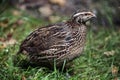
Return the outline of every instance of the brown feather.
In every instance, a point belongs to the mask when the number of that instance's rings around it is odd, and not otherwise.
[[[45,64],[45,65],[53,67],[54,63],[54,59],[56,62],[57,67],[62,66],[62,65],[65,59],[68,62],[75,59],[75,58],[80,56],[80,55],[83,51],[86,39],[86,29],[85,22],[81,23],[79,23],[75,21],[76,15],[75,18],[73,18],[67,21],[68,22],[57,23],[59,24],[50,25],[43,27],[39,28],[34,31],[29,35],[27,37],[22,43],[20,46],[19,54],[20,53],[27,54],[30,60],[30,62],[32,62],[37,64],[41,64],[41,65]]]

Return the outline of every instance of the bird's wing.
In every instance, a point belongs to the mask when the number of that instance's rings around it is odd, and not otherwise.
[[[29,53],[33,54],[34,52],[34,54],[43,56],[48,55],[48,57],[51,56],[52,58],[52,55],[61,56],[59,55],[65,54],[69,46],[69,42],[67,42],[71,39],[70,30],[68,30],[68,26],[65,24],[61,25],[63,24],[58,25],[57,23],[56,25],[52,25],[47,27],[40,28],[31,33],[23,42],[21,45],[21,49],[22,49],[28,52]]]

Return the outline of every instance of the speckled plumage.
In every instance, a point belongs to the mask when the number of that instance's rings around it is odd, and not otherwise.
[[[56,62],[56,66],[58,67],[62,66],[64,61],[68,62],[75,59],[75,58],[80,56],[80,55],[83,51],[85,43],[86,33],[87,32],[86,29],[87,29],[85,25],[85,21],[79,18],[80,19],[76,19],[80,16],[78,13],[76,17],[76,14],[71,19],[65,22],[55,24],[46,26],[44,27],[39,28],[34,31],[29,35],[27,37],[22,43],[20,46],[20,49],[18,53],[22,53],[27,55],[29,58],[30,62],[36,63],[36,64],[44,66],[49,66],[53,67],[54,63],[55,62]],[[92,12],[90,15],[94,16],[93,15]],[[78,20],[78,22],[75,21]]]

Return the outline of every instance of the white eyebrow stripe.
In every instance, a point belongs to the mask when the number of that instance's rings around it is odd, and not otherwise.
[[[80,13],[76,13],[73,17],[75,17],[79,15],[87,13],[92,13],[90,12],[78,12]]]
[[[77,13],[72,17],[75,17],[79,15],[85,13],[83,12],[79,12],[81,13]]]

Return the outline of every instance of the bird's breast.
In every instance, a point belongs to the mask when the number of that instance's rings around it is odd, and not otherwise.
[[[82,53],[84,45],[85,45],[86,37],[86,26],[82,25],[81,26],[74,30],[73,30],[72,34],[72,38],[70,40],[69,36],[67,39],[69,40],[70,45],[69,49],[71,54],[78,54]]]

